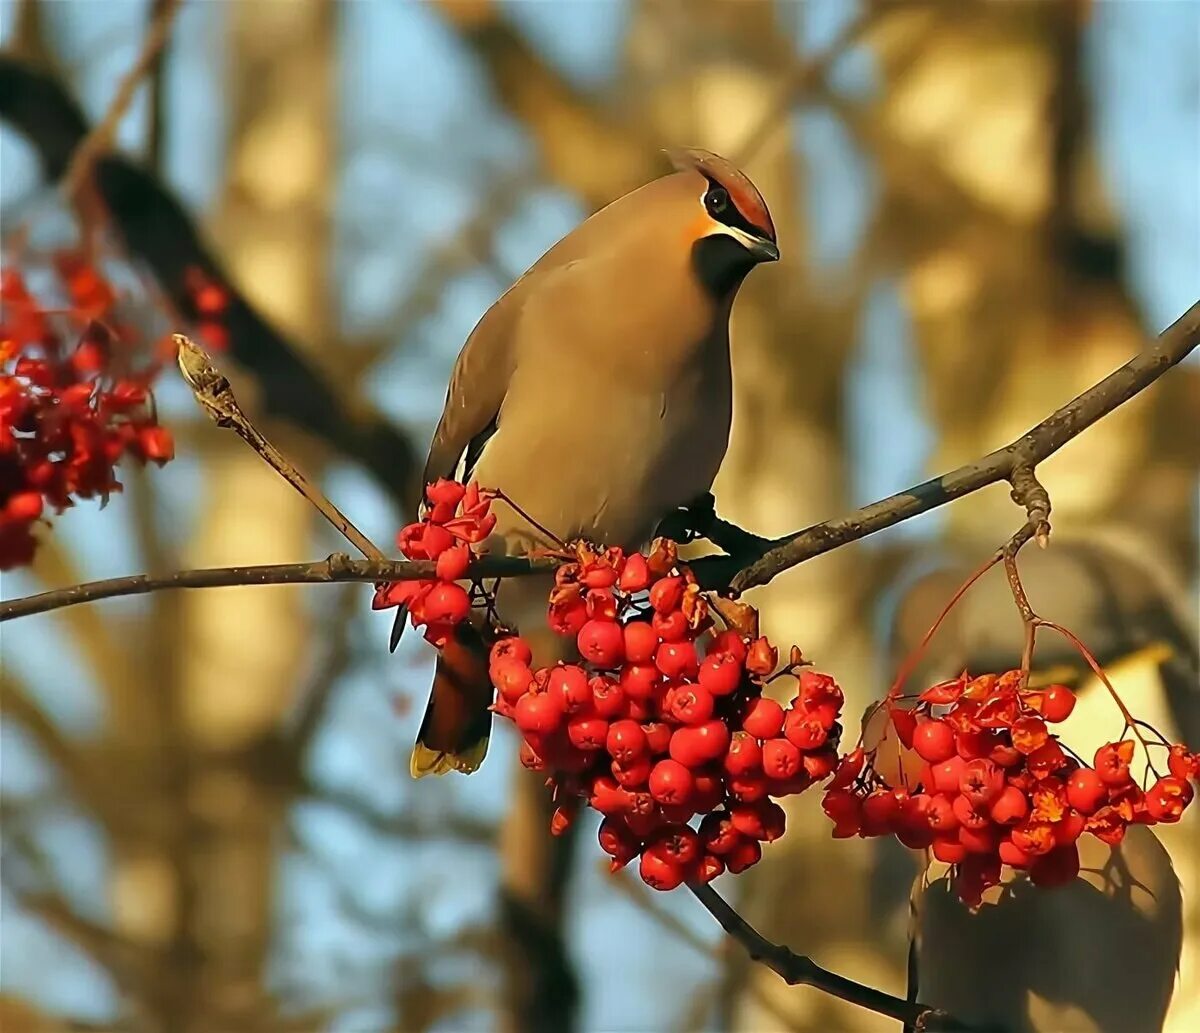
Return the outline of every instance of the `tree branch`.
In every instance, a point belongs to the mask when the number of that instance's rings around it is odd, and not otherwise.
[[[998,482],[1011,479],[1020,470],[1032,470],[1092,424],[1144,390],[1200,344],[1200,300],[1158,337],[1155,343],[1010,444],[978,460],[862,508],[845,517],[821,523],[772,542],[770,550],[735,574],[729,586],[735,594],[767,583],[780,573],[809,559],[882,530]]]
[[[789,986],[804,985],[811,986],[840,999],[904,1023],[915,1030],[927,1033],[975,1030],[943,1012],[874,989],[824,969],[804,955],[796,954],[787,947],[769,942],[709,885],[689,883],[688,888],[728,934],[743,946],[752,960],[764,964],[779,975]]]

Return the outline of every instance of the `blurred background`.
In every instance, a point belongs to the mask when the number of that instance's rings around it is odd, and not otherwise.
[[[833,516],[1003,444],[1121,363],[1195,301],[1200,287],[1200,5],[1184,0],[865,4],[844,0],[232,0],[6,0],[0,7],[0,208],[4,238],[66,247],[79,238],[79,215],[53,187],[83,133],[104,117],[157,17],[171,35],[115,126],[115,155],[96,165],[106,260],[174,299],[190,263],[233,290],[226,367],[264,428],[377,543],[391,543],[460,345],[481,314],[532,261],[591,211],[668,168],[663,146],[702,145],[742,163],[771,206],[784,258],[750,278],[733,312],[736,429],[715,493],[723,516],[772,536]],[[407,758],[431,675],[432,652],[414,635],[387,654],[391,615],[369,612],[370,586],[299,586],[162,594],[51,613],[3,625],[1,1024],[5,1030],[339,1031],[876,1030],[893,1026],[752,969],[687,893],[652,896],[630,878],[603,875],[590,820],[571,838],[550,840],[539,795],[517,777],[513,736],[501,729],[479,775],[412,782]],[[1135,711],[1200,749],[1195,657],[1200,364],[1189,362],[1043,465],[1058,544],[1024,559],[1033,605],[1095,646]],[[179,456],[163,470],[124,469],[125,493],[57,518],[31,569],[3,575],[4,597],[135,571],[317,559],[340,546],[313,511],[234,437],[213,428],[169,370],[156,391]],[[885,691],[895,667],[961,578],[1018,527],[1022,516],[1000,486],[792,571],[755,595],[770,634],[840,678],[853,716]],[[795,800],[789,833],[750,874],[718,884],[765,933],[841,972],[903,995],[911,860],[874,844],[832,841],[815,793]],[[999,579],[945,628],[924,671],[1017,664],[1022,628]],[[1197,815],[1163,834],[1184,887],[1185,948],[1168,1030],[1200,1029],[1200,857]],[[1081,752],[1121,732],[1119,716],[1071,656],[1049,640],[1037,661],[1082,692],[1067,735]]]

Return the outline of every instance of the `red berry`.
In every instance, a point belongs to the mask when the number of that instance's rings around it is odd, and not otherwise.
[[[494,684],[504,699],[513,704],[517,703],[533,683],[533,673],[525,662],[515,659],[501,659],[491,667],[491,677]]]
[[[1014,825],[1024,820],[1029,812],[1029,801],[1025,793],[1015,786],[1010,785],[1005,787],[991,805],[990,810],[990,815],[993,821],[1002,825]]]
[[[963,770],[959,786],[963,795],[976,807],[984,807],[993,802],[1000,794],[1004,786],[1004,774],[992,761],[982,758],[978,758],[969,761]]]
[[[950,726],[941,720],[918,721],[913,737],[913,748],[921,758],[932,764],[938,764],[946,761],[956,755],[955,735]]]
[[[743,713],[742,728],[757,739],[769,739],[777,737],[783,729],[784,713],[782,706],[775,700],[765,697],[761,697],[751,701]]]
[[[1109,743],[1099,748],[1095,754],[1094,763],[1096,771],[1100,778],[1108,787],[1121,787],[1131,781],[1130,766],[1134,751],[1134,743],[1128,739],[1117,743]]]
[[[680,610],[675,610],[668,614],[653,613],[651,625],[658,638],[665,642],[678,642],[687,638],[690,627],[686,615]]]
[[[762,771],[771,779],[785,779],[793,777],[802,768],[800,752],[794,742],[784,738],[766,740],[761,749]]]
[[[737,804],[730,808],[730,819],[734,828],[743,835],[761,841],[771,842],[781,837],[785,829],[786,818],[783,809],[772,801],[764,799],[750,804]]]
[[[589,802],[592,807],[599,812],[606,815],[618,814],[629,810],[631,801],[630,794],[609,775],[601,775],[592,780],[590,789]]]
[[[684,591],[686,586],[683,578],[677,575],[660,578],[650,589],[649,598],[651,606],[657,613],[666,614],[678,609],[683,597]]]
[[[568,738],[574,748],[585,751],[593,751],[605,748],[609,724],[603,718],[582,715],[571,719],[567,723]]]
[[[1058,723],[1066,720],[1073,711],[1076,701],[1076,695],[1068,686],[1057,684],[1052,684],[1041,691],[1041,714],[1048,723]]]
[[[952,803],[953,812],[962,826],[976,831],[986,827],[990,820],[988,816],[975,809],[970,800],[966,796],[960,795],[953,798]]]
[[[757,840],[742,837],[726,855],[724,859],[729,872],[736,874],[746,870],[759,862],[762,856],[761,845]]]
[[[643,731],[645,732],[650,753],[654,755],[662,755],[668,752],[672,731],[669,726],[661,722],[647,722],[642,724]]]
[[[959,842],[969,853],[978,854],[990,854],[996,851],[996,837],[994,826],[986,825],[979,829],[971,829],[961,825],[957,833]]]
[[[728,629],[714,636],[708,651],[710,655],[725,653],[732,655],[740,664],[745,661],[747,654],[747,647],[745,639],[736,631]]]
[[[1028,868],[1032,863],[1033,859],[1031,855],[1020,849],[1010,839],[1006,838],[1000,841],[998,848],[999,857],[1003,863],[1015,868],[1022,869]]]
[[[651,888],[662,891],[668,891],[677,887],[684,881],[684,872],[682,867],[667,856],[666,852],[660,848],[649,847],[642,854],[639,866],[639,872],[642,879]]]
[[[639,759],[647,756],[649,749],[646,733],[638,722],[630,719],[624,719],[613,722],[609,727],[606,739],[606,750],[619,765],[630,765]]]
[[[551,669],[548,679],[547,688],[549,693],[559,696],[567,713],[575,713],[592,704],[592,694],[587,674],[578,665],[561,665]]]
[[[1184,744],[1175,744],[1170,747],[1168,758],[1168,768],[1171,774],[1180,779],[1200,778],[1200,754],[1191,754]]]
[[[930,798],[928,814],[928,823],[937,835],[947,835],[953,833],[961,823],[954,811],[952,800],[944,794],[939,794]]]
[[[700,856],[700,841],[696,831],[687,826],[665,829],[656,834],[651,846],[661,849],[666,856],[685,868],[695,862]]]
[[[644,590],[650,583],[650,574],[645,556],[639,553],[633,553],[627,557],[624,564],[617,582],[619,588],[626,592],[636,592]]]
[[[705,853],[700,859],[696,868],[695,879],[701,884],[707,884],[725,872],[725,863],[719,858]]]
[[[699,725],[710,719],[713,713],[715,702],[713,696],[705,689],[698,685],[687,684],[677,687],[670,700],[669,713],[676,721],[686,725]]]
[[[649,757],[641,756],[625,765],[613,760],[611,770],[614,777],[619,784],[628,789],[639,789],[645,785],[652,770],[652,763]]]
[[[751,774],[762,770],[763,751],[754,737],[743,731],[733,733],[728,751],[724,759],[724,770],[734,776]]]
[[[599,825],[598,838],[602,850],[623,865],[635,856],[640,846],[638,841],[624,824],[611,818],[605,818]]]
[[[642,664],[651,662],[659,642],[659,636],[647,621],[632,621],[623,626],[624,649],[625,661]]]
[[[601,676],[595,676],[590,680],[589,685],[592,697],[592,705],[597,716],[610,720],[624,714],[626,701],[624,693],[618,684],[609,677]]]
[[[690,804],[697,813],[707,813],[719,806],[723,799],[725,791],[724,782],[720,775],[708,770],[703,769],[694,772],[694,793]]]
[[[655,663],[658,668],[669,680],[681,680],[694,677],[698,669],[695,647],[692,642],[683,641],[679,642],[663,642],[655,652]]]
[[[1086,819],[1080,814],[1073,810],[1067,812],[1059,822],[1055,824],[1054,829],[1056,843],[1061,846],[1067,845],[1078,840],[1086,828]]]
[[[893,790],[882,788],[877,788],[867,795],[861,804],[861,818],[860,822],[862,835],[870,837],[889,834],[899,819],[902,790]]]
[[[1107,787],[1098,773],[1092,768],[1079,768],[1068,777],[1066,789],[1068,804],[1085,816],[1090,816],[1102,807],[1107,800]]]
[[[648,784],[651,796],[659,803],[669,805],[682,805],[688,802],[694,787],[694,779],[690,769],[677,761],[670,759],[663,759],[654,764],[649,777]]]
[[[729,795],[734,799],[743,803],[755,802],[765,798],[774,786],[767,779],[764,773],[754,772],[745,775],[728,777],[727,786]]]
[[[1145,805],[1148,813],[1156,822],[1173,823],[1179,821],[1185,808],[1189,805],[1193,797],[1193,790],[1188,782],[1172,775],[1159,778],[1145,794]]]
[[[3,509],[3,514],[7,519],[17,523],[27,523],[37,519],[41,516],[43,509],[43,498],[40,492],[34,491],[26,491],[13,494],[8,500]]]
[[[1017,849],[1033,857],[1040,856],[1047,853],[1055,847],[1056,843],[1053,828],[1048,822],[1027,821],[1013,828],[1011,835],[1011,841]]]
[[[447,549],[440,554],[436,561],[436,575],[439,580],[446,581],[455,581],[465,576],[469,567],[472,555],[469,547],[464,542]]]
[[[699,725],[679,728],[672,735],[669,748],[671,757],[690,767],[696,767],[723,757],[729,747],[730,733],[726,725],[717,720],[711,720]]]
[[[548,733],[560,727],[564,714],[561,700],[546,693],[526,693],[516,702],[514,718],[518,728],[523,732]]]
[[[494,665],[503,659],[512,659],[527,665],[532,662],[532,653],[528,644],[518,636],[510,636],[498,640],[491,648],[490,657],[490,663]]]
[[[659,670],[651,664],[625,664],[621,671],[619,680],[621,689],[626,697],[631,700],[645,701],[652,697],[654,690],[660,679]]]
[[[948,835],[935,834],[931,847],[932,854],[937,860],[947,864],[958,864],[965,860],[968,854],[967,848],[959,842],[957,835],[952,833]]]
[[[701,845],[708,853],[720,856],[729,853],[741,840],[741,835],[734,827],[729,813],[724,811],[716,811],[705,815],[699,826],[699,837]]]
[[[832,774],[837,766],[838,758],[836,751],[831,745],[817,752],[806,752],[802,754],[802,762],[805,774],[811,781],[819,781]]]
[[[961,779],[966,763],[962,758],[956,756],[932,767],[933,787],[937,792],[946,794],[952,797],[958,795]]]
[[[698,678],[699,684],[714,696],[725,696],[734,693],[741,683],[742,673],[742,665],[735,657],[728,653],[718,653],[707,656],[700,666]]]
[[[593,619],[587,621],[579,631],[577,637],[577,647],[581,656],[597,667],[604,669],[611,669],[619,666],[624,658],[624,644],[621,626],[612,620]]]
[[[809,751],[818,749],[827,741],[829,732],[820,717],[800,710],[790,709],[785,712],[784,733],[788,741],[801,750]]]
[[[470,611],[470,599],[467,591],[455,583],[437,582],[423,600],[423,610],[425,618],[429,623],[458,623],[465,619]]]

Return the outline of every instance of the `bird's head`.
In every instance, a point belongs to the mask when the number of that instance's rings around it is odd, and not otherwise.
[[[774,225],[763,198],[748,177],[728,161],[713,153],[696,148],[669,152],[673,163],[690,186],[691,209],[685,232],[694,267],[703,284],[715,295],[724,295],[736,288],[755,264],[779,259]]]

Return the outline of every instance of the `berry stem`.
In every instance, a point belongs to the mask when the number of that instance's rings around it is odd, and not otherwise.
[[[912,651],[901,665],[896,677],[887,695],[888,700],[898,698],[905,682],[920,661],[932,639],[950,612],[972,586],[986,573],[1004,558],[1004,551],[998,551],[968,577],[966,581],[960,586],[938,616],[917,647]]]

